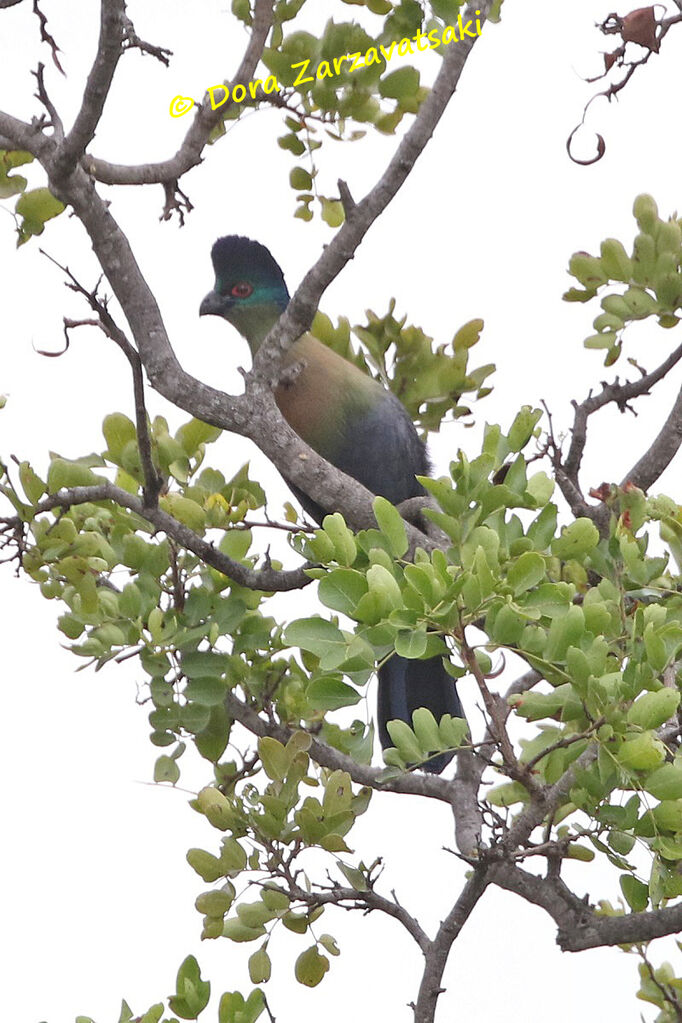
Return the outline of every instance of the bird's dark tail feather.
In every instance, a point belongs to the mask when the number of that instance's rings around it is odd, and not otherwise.
[[[440,656],[425,660],[406,659],[395,654],[378,671],[378,723],[380,740],[383,748],[393,745],[386,727],[388,720],[401,719],[412,728],[412,712],[420,707],[425,707],[430,710],[437,721],[445,714],[461,718],[465,716],[452,678],[447,674]],[[441,773],[454,754],[450,753],[434,757],[422,765],[421,769],[430,773]]]

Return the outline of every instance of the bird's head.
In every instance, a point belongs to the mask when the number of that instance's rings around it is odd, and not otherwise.
[[[212,247],[211,257],[216,277],[214,288],[206,295],[201,304],[199,314],[219,316],[227,320],[246,338],[254,352],[287,306],[289,295],[281,269],[267,248],[256,241],[240,236],[233,235],[219,238]]]

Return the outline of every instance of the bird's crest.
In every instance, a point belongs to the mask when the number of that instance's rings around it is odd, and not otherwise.
[[[210,253],[217,279],[223,282],[237,278],[244,279],[256,278],[264,283],[276,283],[286,290],[286,286],[282,270],[268,249],[257,241],[239,235],[230,235],[219,238],[214,244]]]

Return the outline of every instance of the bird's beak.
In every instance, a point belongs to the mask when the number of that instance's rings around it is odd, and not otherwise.
[[[205,297],[201,303],[199,311],[199,316],[210,315],[224,316],[225,304],[224,298],[212,290]]]

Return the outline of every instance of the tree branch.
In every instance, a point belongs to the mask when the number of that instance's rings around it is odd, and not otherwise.
[[[645,942],[656,938],[679,933],[682,928],[682,903],[674,906],[645,912],[630,913],[623,916],[609,917],[590,913],[587,919],[578,920],[569,925],[560,928],[557,935],[557,942],[562,950],[576,952],[598,947],[626,944],[634,942]]]
[[[416,1005],[414,1005],[414,1023],[433,1023],[438,997],[444,990],[442,986],[443,975],[451,947],[457,938],[489,883],[488,868],[481,865],[476,867],[464,886],[455,904],[439,927],[437,935],[426,953],[426,961]]]
[[[188,527],[158,507],[148,507],[143,500],[105,480],[101,484],[64,489],[40,501],[32,510],[34,516],[59,508],[65,508],[89,502],[112,501],[138,515],[184,547],[196,554],[205,563],[239,584],[254,590],[275,591],[288,591],[304,587],[312,581],[305,573],[306,566],[293,571],[278,571],[270,568],[252,569],[226,556]],[[0,518],[5,529],[14,529],[21,525],[22,519],[18,516]]]
[[[558,926],[557,942],[562,950],[576,952],[592,948],[642,942],[677,933],[682,929],[682,904],[666,908],[617,916],[606,916],[596,913],[585,900],[581,900],[558,878],[541,878],[509,863],[493,865],[490,871],[490,881],[545,909]]]
[[[288,893],[292,899],[312,907],[319,905],[335,905],[345,909],[359,909],[368,912],[377,910],[399,921],[426,955],[431,943],[427,935],[416,919],[396,900],[392,901],[380,895],[372,889],[362,892],[352,888],[346,888],[336,885],[329,891],[318,892],[305,890],[287,878]],[[344,902],[351,903],[347,907]]]
[[[555,478],[564,497],[575,517],[590,517],[598,527],[601,535],[606,537],[608,530],[608,510],[604,505],[594,506],[588,505],[582,492],[578,478],[577,471],[571,476],[566,470],[562,455],[561,446],[554,436],[552,415],[544,401],[543,403],[548,419],[548,439],[546,447],[546,454],[550,459],[553,469]],[[577,415],[577,406],[574,401],[574,406]]]
[[[22,121],[3,111],[0,111],[0,135],[4,149],[23,149],[29,152],[42,162],[55,148],[55,142],[42,131],[42,121],[38,118],[34,118],[30,124]]]
[[[671,410],[661,430],[647,451],[629,471],[625,476],[621,485],[629,482],[645,491],[649,489],[663,473],[677,453],[682,443],[682,388],[678,394]]]
[[[448,803],[452,803],[456,783],[435,775],[419,772],[412,772],[386,778],[384,770],[361,764],[349,756],[321,741],[313,738],[308,752],[311,758],[322,767],[346,771],[354,782],[371,788],[377,791],[418,795]],[[285,744],[297,730],[262,718],[259,714],[231,692],[227,695],[225,704],[228,715],[241,724],[249,731],[258,737],[270,736]]]
[[[145,507],[156,506],[163,482],[154,465],[148,419],[145,400],[142,364],[138,353],[113,318],[108,309],[106,299],[102,302],[97,295],[98,284],[91,292],[87,290],[67,267],[63,266],[41,249],[44,255],[69,277],[68,287],[85,297],[92,310],[98,314],[98,320],[94,322],[122,351],[129,363],[132,371],[135,409],[137,440],[144,477],[143,495]]]
[[[578,486],[578,475],[587,438],[587,422],[590,415],[611,403],[616,404],[622,413],[626,410],[628,402],[637,397],[649,394],[652,387],[666,376],[682,357],[682,343],[669,356],[656,370],[644,375],[638,380],[622,384],[618,383],[618,378],[612,383],[602,382],[602,390],[597,396],[590,395],[580,403],[572,402],[575,412],[571,443],[568,454],[563,464],[564,469],[569,478]]]
[[[559,806],[563,803],[575,782],[576,773],[588,767],[598,755],[599,746],[598,742],[592,742],[582,753],[555,784],[538,788],[531,796],[530,802],[520,813],[504,838],[503,843],[506,849],[510,851],[524,844],[528,839],[535,828],[540,825],[545,818],[552,815]]]
[[[84,153],[86,148],[93,139],[108,97],[116,67],[123,52],[123,40],[127,22],[124,0],[102,0],[100,8],[100,33],[96,55],[87,79],[80,108],[73,125],[61,144],[54,159],[52,172],[56,180],[67,176]]]
[[[492,865],[490,869],[490,881],[502,888],[515,893],[527,901],[544,909],[553,919],[560,930],[577,927],[594,915],[588,904],[573,893],[559,877],[540,877],[529,872],[518,866],[505,862]]]
[[[97,180],[108,185],[133,185],[175,183],[186,172],[201,162],[202,153],[212,131],[222,120],[234,104],[230,101],[217,110],[213,110],[207,95],[204,99],[180,147],[174,156],[165,161],[138,165],[123,165],[111,163],[87,154],[83,160],[83,166]],[[249,42],[236,74],[232,80],[232,85],[242,84],[246,87],[253,78],[272,25],[274,0],[256,0]]]

